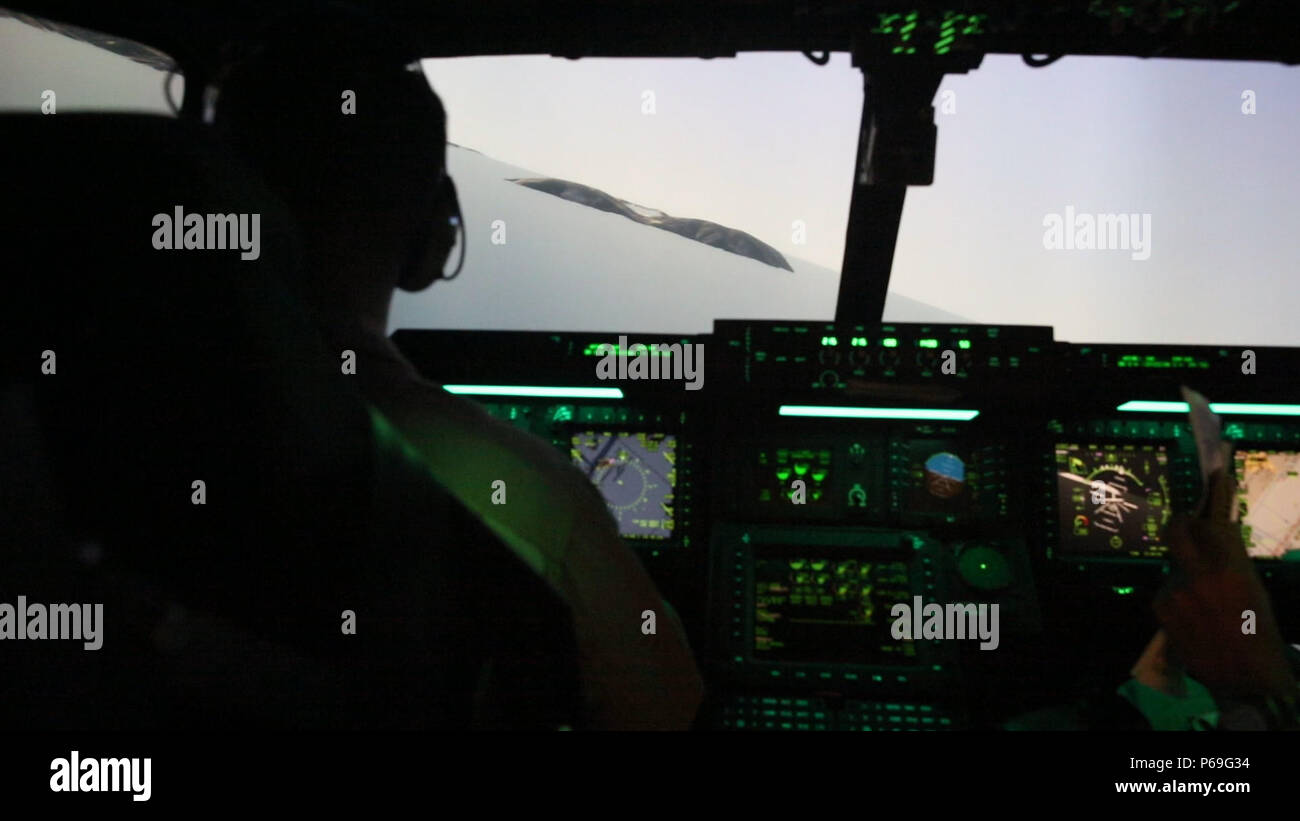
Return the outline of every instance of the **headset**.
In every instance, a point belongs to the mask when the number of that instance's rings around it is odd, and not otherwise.
[[[438,210],[445,205],[450,213],[448,223],[458,234],[452,245],[460,245],[456,267],[449,275],[444,267],[432,281],[455,279],[462,271],[466,256],[467,236],[465,223],[454,182],[448,173],[444,159],[436,186],[434,209]],[[200,117],[205,123],[212,124],[216,119],[215,109],[219,102],[219,95],[225,79],[235,65],[260,50],[256,45],[249,51],[249,43],[245,41],[242,48],[234,44],[227,44],[221,69],[203,91]],[[428,231],[424,232],[413,249],[408,264],[408,271],[429,264],[439,233],[432,224]],[[171,82],[176,71],[174,67],[164,78],[164,96],[175,114],[181,113],[172,98]],[[386,21],[377,20],[372,14],[361,10],[369,22],[381,24],[389,31],[397,33]],[[270,30],[274,25],[283,23],[285,18],[275,18],[259,28],[264,32]],[[415,60],[406,66],[407,70],[423,74],[419,61]],[[359,13],[355,7],[343,4],[329,4],[353,14]],[[436,92],[430,86],[427,92],[437,98]],[[445,136],[445,109],[443,130]],[[253,37],[254,42],[262,38]]]
[[[458,233],[457,243],[460,247],[457,264],[453,272],[449,274],[441,270],[436,280],[449,281],[459,276],[464,264],[466,252],[467,236],[456,187],[453,180],[446,170],[444,161],[444,166],[440,173],[438,197],[443,202],[449,203],[451,214],[448,222]],[[422,250],[417,252],[417,265],[431,252],[434,233],[431,231],[426,235]]]
[[[440,173],[439,191],[438,196],[444,201],[449,203],[451,214],[449,221],[450,225],[455,228],[459,235],[457,242],[460,247],[457,264],[453,272],[449,275],[442,271],[438,278],[445,281],[455,279],[460,273],[464,264],[466,252],[467,236],[456,187],[452,178],[447,172],[444,161],[443,167]],[[431,236],[428,241],[433,241]]]

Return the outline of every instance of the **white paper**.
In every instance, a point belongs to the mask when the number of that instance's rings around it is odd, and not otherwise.
[[[1209,492],[1209,477],[1217,470],[1227,470],[1232,444],[1224,441],[1221,434],[1222,428],[1220,418],[1211,411],[1208,400],[1198,392],[1182,385],[1181,390],[1184,401],[1188,402],[1190,423],[1197,451],[1202,483],[1202,493],[1198,505],[1198,515],[1205,515]],[[1237,505],[1231,507],[1230,520],[1237,521]]]

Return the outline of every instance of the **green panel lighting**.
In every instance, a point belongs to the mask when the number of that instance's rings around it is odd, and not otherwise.
[[[824,346],[837,346],[838,342],[836,337],[830,336],[823,336],[821,339],[821,344]]]
[[[1250,415],[1269,415],[1300,416],[1300,405],[1267,404],[1231,403],[1211,403],[1210,407],[1215,413]]]
[[[875,26],[869,30],[870,34],[879,36],[890,44],[891,54],[917,54],[919,49],[932,50],[935,55],[946,55],[959,46],[967,39],[984,34],[983,25],[989,17],[987,13],[968,14],[963,12],[948,10],[939,15],[920,11],[877,13]]]
[[[1157,412],[1184,413],[1188,412],[1188,404],[1184,402],[1131,400],[1117,407],[1117,411],[1136,412]]]
[[[851,346],[858,347],[863,347],[867,346],[868,342],[866,337],[851,337]]]
[[[897,338],[888,337],[882,339],[881,342],[882,346],[889,348],[898,347],[898,342]]]
[[[617,388],[546,386],[476,385],[449,385],[442,386],[445,391],[458,395],[503,396],[553,398],[620,399],[624,398],[622,391]]]
[[[603,357],[613,353],[620,357],[647,355],[659,357],[671,357],[672,353],[664,343],[656,343],[657,347],[638,342],[625,347],[612,343],[598,343],[594,342],[588,344],[583,351],[583,355]]]
[[[958,341],[958,347],[961,349],[969,349],[971,346],[971,341],[963,339]]]
[[[1135,354],[1126,354],[1118,357],[1115,362],[1117,367],[1126,368],[1167,369],[1207,369],[1211,366],[1208,360],[1188,355],[1177,355],[1163,356],[1152,354],[1139,355]]]
[[[918,341],[918,345],[923,348],[938,348],[938,340],[931,338],[923,338]]]
[[[940,29],[939,36],[934,45],[935,54],[946,54],[950,49],[952,44],[955,39],[955,31],[956,21],[952,12],[947,12]]]
[[[943,421],[970,421],[979,415],[979,411],[966,409],[908,408],[828,406],[781,405],[778,412],[780,416],[833,418],[930,420]]]
[[[1221,414],[1293,416],[1300,416],[1300,405],[1282,404],[1220,403],[1211,403],[1210,408],[1213,412]],[[1189,409],[1187,403],[1158,401],[1134,400],[1118,406],[1117,410],[1131,412],[1186,413]]]

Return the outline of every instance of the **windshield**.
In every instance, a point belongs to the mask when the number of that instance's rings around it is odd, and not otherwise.
[[[394,299],[391,326],[420,328],[709,332],[715,317],[775,316],[818,320],[833,316],[844,244],[861,101],[861,76],[841,54],[820,68],[798,54],[757,54],[710,61],[670,59],[463,58],[425,61],[425,71],[448,111],[448,165],[458,189],[469,237],[464,270],[456,280]]]
[[[140,113],[174,115],[163,87],[173,60],[156,49],[113,35],[24,15],[0,8],[0,99],[0,111],[55,115],[61,112]],[[184,92],[184,80],[178,73],[170,78],[172,101],[180,101]]]
[[[1059,340],[1121,343],[1294,345],[1300,308],[1300,288],[1294,286],[1300,241],[1294,222],[1300,211],[1300,160],[1294,135],[1300,130],[1300,76],[1294,69],[1265,63],[1067,57],[1043,69],[1030,69],[1017,57],[988,56],[977,71],[945,78],[935,99],[938,146],[934,186],[908,189],[884,319],[915,322],[945,318],[912,308],[927,303],[976,323],[1053,325]]]
[[[749,54],[721,60],[562,59],[546,57],[470,58],[425,61],[426,73],[449,111],[449,167],[458,184],[469,231],[466,268],[458,280],[395,299],[391,327],[708,332],[714,318],[832,319],[834,312],[862,98],[860,73],[839,53],[823,68],[796,54]],[[1017,57],[991,56],[970,74],[945,77],[934,100],[939,137],[935,185],[908,189],[884,320],[1053,325],[1059,340],[1133,343],[1292,344],[1291,317],[1300,316],[1300,288],[1289,287],[1300,241],[1290,222],[1300,213],[1300,163],[1291,136],[1300,124],[1300,81],[1294,71],[1270,64],[1068,57],[1044,69],[1030,69]]]

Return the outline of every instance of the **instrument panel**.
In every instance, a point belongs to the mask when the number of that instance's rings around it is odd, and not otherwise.
[[[1201,491],[1195,448],[1177,388],[1185,383],[1213,399],[1232,443],[1244,540],[1274,598],[1285,635],[1300,635],[1300,535],[1300,408],[1288,376],[1300,359],[1291,349],[1254,349],[1258,360],[1273,367],[1244,375],[1239,351],[1221,348],[1072,345],[1054,340],[1050,327],[716,321],[713,334],[687,338],[658,335],[399,331],[393,339],[427,377],[482,403],[493,415],[540,436],[569,457],[601,493],[623,537],[682,617],[710,689],[704,725],[729,730],[927,730],[996,728],[1021,713],[1101,686],[1114,690],[1155,628],[1149,603],[1169,576],[1169,548],[1162,534],[1172,516],[1194,510]],[[669,367],[686,345],[695,345],[697,384],[689,388]],[[637,356],[662,356],[659,368],[638,367]]]

